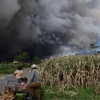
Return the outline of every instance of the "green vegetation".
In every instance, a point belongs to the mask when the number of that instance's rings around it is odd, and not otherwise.
[[[100,71],[100,56],[99,54],[97,55],[80,55],[70,56],[58,57],[52,58],[48,60],[46,60],[40,64],[40,74],[42,82],[42,86],[46,87],[49,83],[50,86],[49,91],[46,91],[44,97],[48,100],[82,100],[99,100],[100,98],[100,77],[99,79]],[[72,90],[68,90],[72,88],[69,87],[73,87]],[[57,89],[54,89],[55,87],[53,86],[56,86]],[[47,97],[45,97],[46,93],[47,95]],[[54,92],[56,93],[52,93],[52,91]],[[60,95],[61,93],[61,97],[59,97]],[[70,95],[67,94],[71,93],[70,94]],[[53,88],[54,90],[52,90]],[[74,92],[74,96],[73,94]],[[44,98],[43,100],[45,100]],[[52,97],[54,98],[51,98]]]
[[[38,66],[42,83],[40,93],[41,91],[41,100],[99,100],[100,98],[100,55],[98,54],[96,55],[81,55],[69,56],[50,58],[52,59],[41,61],[38,57],[34,57],[32,63],[38,64]],[[0,73],[1,75],[10,74],[14,72],[20,64],[22,64],[23,69],[26,68],[30,67],[32,65],[30,63],[26,63],[26,60],[22,60],[25,62],[21,62],[17,64],[13,64],[9,62],[4,62],[0,64]]]
[[[89,50],[91,50],[94,54],[98,54],[98,51],[97,50],[100,46],[97,46],[93,44],[90,44]]]
[[[44,86],[46,87],[42,87],[40,93],[41,91],[41,96],[42,100],[99,100],[100,99],[100,95],[96,95],[94,89],[92,88],[85,88],[79,87],[78,90],[76,90],[72,88],[67,89],[65,93],[63,93],[59,92],[58,88],[56,86],[52,86],[54,87],[52,88],[48,86]]]
[[[20,54],[15,56],[15,60],[21,62],[27,62],[29,58],[28,53],[29,52],[22,52],[24,53],[20,53]]]
[[[40,65],[41,61],[38,57],[34,57],[32,63],[30,63],[28,62],[29,58],[28,52],[21,52],[23,53],[19,53],[19,54],[15,56],[15,58],[13,62],[5,61],[0,64],[0,77],[8,74],[12,74],[16,69],[17,71],[18,66],[22,66],[23,69],[28,68],[32,65],[30,64],[34,64],[33,63],[38,65],[39,63]]]
[[[43,100],[49,100],[57,98],[65,100],[65,99],[70,98],[70,96],[64,93],[63,94],[59,92],[58,88],[55,86],[52,88],[48,86],[45,86],[45,88],[44,86],[42,90],[44,90],[43,93],[44,91],[43,95],[41,95]]]
[[[3,62],[3,63],[0,64],[0,77],[8,74],[12,74],[16,69],[17,71],[18,66],[20,66],[20,64],[16,64]],[[30,66],[30,64],[26,63],[24,63],[21,65],[23,69],[31,67]]]
[[[37,65],[38,64],[42,63],[41,62],[41,61],[38,57],[34,57],[33,60],[33,62],[32,63]]]

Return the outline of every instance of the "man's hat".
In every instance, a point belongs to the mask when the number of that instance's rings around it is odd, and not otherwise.
[[[36,68],[37,67],[36,64],[34,64],[30,66],[32,67],[30,68]]]

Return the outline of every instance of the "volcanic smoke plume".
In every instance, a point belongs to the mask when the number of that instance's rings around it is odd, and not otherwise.
[[[25,51],[29,51],[29,52],[32,57],[34,56],[38,56],[42,58],[54,55],[60,55],[70,52],[78,53],[79,52],[88,52],[88,48],[91,43],[96,43],[97,41],[100,37],[100,13],[100,0],[35,0],[0,0],[0,61],[8,59],[11,57],[13,57],[17,50]]]

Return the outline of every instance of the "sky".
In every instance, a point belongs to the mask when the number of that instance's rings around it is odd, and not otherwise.
[[[99,45],[100,47],[100,40],[99,38],[96,44],[97,45]]]
[[[98,40],[95,44],[96,46],[100,46],[100,39],[98,39]],[[96,50],[99,51],[100,51],[100,47]]]
[[[88,53],[88,49],[91,43],[92,44],[96,44],[94,43],[100,44],[100,0],[0,0],[0,61],[8,60],[14,57],[18,51],[18,50],[23,51],[21,52],[27,51],[31,57],[31,58],[37,56],[41,58],[46,58],[52,56],[59,55],[76,54],[84,52]]]

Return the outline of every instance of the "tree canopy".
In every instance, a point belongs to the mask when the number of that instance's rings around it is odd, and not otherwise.
[[[95,44],[90,44],[89,50],[91,50],[95,53],[97,53],[97,50],[100,46],[96,46]]]
[[[27,62],[27,61],[29,58],[28,52],[24,52],[22,53],[21,53],[15,56],[15,60],[22,62]]]
[[[36,64],[40,64],[41,62],[41,61],[38,57],[34,57],[33,60],[34,61],[32,63]]]

